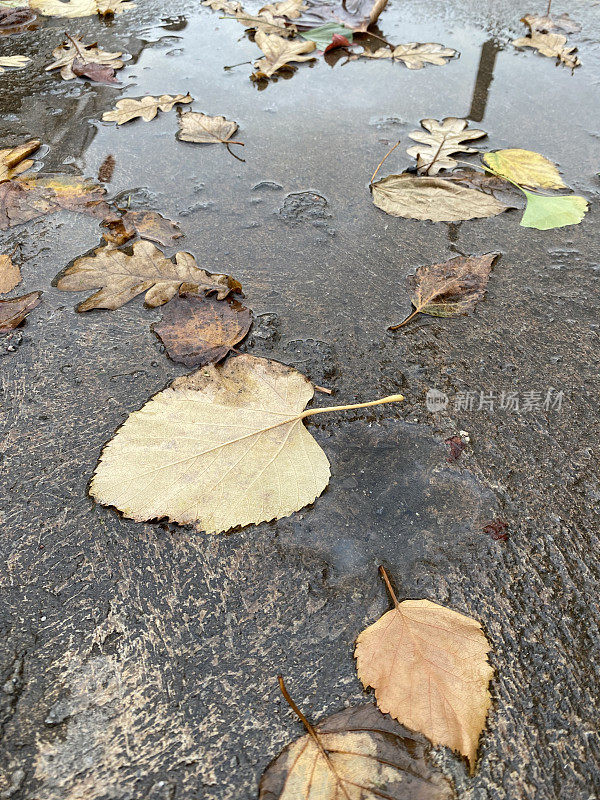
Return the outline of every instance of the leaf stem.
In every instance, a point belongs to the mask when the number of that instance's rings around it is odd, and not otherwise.
[[[384,567],[380,564],[379,570],[386,584],[386,586],[396,608],[399,608],[399,603],[388,576],[386,571]]]
[[[379,170],[385,161],[388,157],[396,148],[401,143],[400,139],[388,152],[384,157],[379,163],[372,176],[369,185],[371,186]]]
[[[412,313],[407,316],[403,321],[395,325],[389,326],[388,330],[394,331],[397,330],[405,325],[419,313],[420,313],[419,309],[415,309]]]
[[[387,403],[403,401],[404,397],[399,394],[384,397],[376,400],[363,403],[335,406],[331,406],[324,408],[313,409],[307,410],[298,415],[297,419],[303,419],[309,416],[327,412],[351,410],[374,406]]]

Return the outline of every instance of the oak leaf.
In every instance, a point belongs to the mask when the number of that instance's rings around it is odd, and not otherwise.
[[[203,0],[202,5],[207,6],[216,11],[223,11],[225,14],[234,15],[239,11],[243,11],[241,3],[230,0]]]
[[[416,273],[408,276],[407,282],[415,310],[402,322],[389,328],[395,330],[403,326],[418,313],[422,313],[440,317],[445,317],[468,314],[480,299],[484,296],[492,267],[498,255],[494,253],[480,256],[459,256],[440,264],[422,266],[417,269]]]
[[[121,69],[125,64],[120,58],[123,54],[119,52],[109,52],[103,51],[94,45],[84,45],[80,36],[73,38],[68,36],[68,41],[53,50],[52,54],[56,61],[46,67],[46,71],[60,70],[60,74],[63,80],[71,80],[77,77],[77,73],[73,68],[74,62],[78,62],[79,69],[86,65],[95,64],[110,68],[114,77],[114,70]],[[62,5],[61,0],[56,1]]]
[[[284,517],[313,502],[326,487],[330,474],[328,458],[302,423],[308,415],[362,406],[366,404],[302,411],[314,394],[310,380],[292,368],[266,359],[243,355],[229,359],[223,366],[209,366],[174,381],[171,387],[153,396],[139,411],[132,413],[103,451],[89,491],[100,504],[116,506],[126,517],[141,521],[164,518],[183,524],[195,523],[198,529],[213,533]],[[400,396],[391,396],[365,405],[399,401]]]
[[[184,252],[175,253],[175,264],[150,242],[142,240],[133,244],[132,256],[110,247],[101,247],[94,251],[94,255],[78,258],[57,280],[56,287],[67,292],[100,289],[76,307],[78,311],[83,312],[98,308],[117,309],[141,293],[145,292],[145,304],[150,307],[161,306],[175,296],[182,287],[209,294],[215,292],[220,300],[224,298],[231,292],[241,290],[240,284],[229,276],[221,274],[211,274],[197,267],[195,260],[191,254]]]
[[[568,33],[575,33],[581,31],[581,25],[577,22],[569,17],[567,12],[557,16],[540,16],[528,14],[524,16],[521,20],[529,27],[532,32],[536,31],[545,33],[559,30]]]
[[[406,152],[417,159],[417,168],[419,173],[432,176],[436,175],[441,169],[450,169],[456,166],[458,162],[450,156],[456,153],[473,153],[478,152],[477,148],[465,145],[465,142],[481,138],[487,135],[485,131],[476,129],[468,129],[468,121],[464,119],[449,117],[440,121],[433,119],[421,119],[421,124],[425,131],[414,131],[409,134],[410,138],[421,144],[408,148]]]
[[[278,757],[271,762],[260,781],[259,800],[400,800],[450,800],[454,795],[450,782],[436,770],[429,759],[428,747],[421,737],[411,732],[380,712],[372,703],[348,708],[332,715],[313,726],[302,715],[302,719],[309,732],[285,747]]]
[[[579,58],[575,55],[576,47],[565,47],[567,42],[567,38],[561,34],[553,33],[542,33],[537,31],[533,31],[531,36],[519,38],[513,41],[514,46],[519,47],[530,47],[535,49],[544,56],[557,58],[560,62],[573,69],[581,64]]]
[[[300,17],[302,12],[308,9],[308,7],[304,2],[304,0],[282,0],[281,2],[277,2],[272,4],[268,4],[262,7],[259,11],[259,15],[267,12],[276,17],[286,17],[289,19],[294,19]]]
[[[254,66],[257,70],[255,77],[270,77],[280,68],[292,62],[302,62],[314,59],[314,56],[305,55],[315,50],[317,45],[312,41],[289,41],[277,35],[269,35],[259,30],[256,35],[255,42],[265,55],[265,57],[255,62]]]
[[[402,62],[410,69],[422,69],[426,63],[443,66],[447,64],[447,60],[456,56],[457,51],[438,43],[417,43],[413,42],[399,45],[393,48],[382,47],[373,52],[366,50],[358,56],[374,59],[391,59]]]
[[[26,158],[41,147],[41,142],[38,140],[31,140],[19,146],[0,150],[0,182],[9,180],[29,169],[34,165],[34,160]]]
[[[158,97],[146,96],[139,99],[125,98],[117,101],[113,110],[106,112],[102,115],[102,121],[115,122],[120,125],[139,117],[147,122],[155,118],[159,110],[166,112],[170,111],[176,103],[190,103],[194,99],[188,94],[180,94],[173,96],[165,94]]]
[[[115,215],[105,218],[101,224],[108,229],[103,235],[106,241],[117,246],[121,246],[132,238],[137,235],[144,239],[159,243],[164,246],[172,246],[175,240],[182,237],[183,233],[177,224],[154,211],[138,210],[140,211],[126,211],[121,216]]]
[[[424,734],[433,744],[447,746],[465,756],[473,774],[476,762],[479,738],[484,728],[491,701],[488,685],[494,673],[488,659],[490,647],[479,623],[472,618],[427,600],[397,600],[384,570],[382,570],[395,607],[363,631],[357,638],[355,652],[358,676],[365,688],[373,686],[379,708],[409,728]]]
[[[14,56],[0,57],[0,73],[4,72],[6,68],[23,68],[32,60],[28,57],[23,55],[16,55]]]
[[[486,153],[482,156],[482,161],[491,168],[496,174],[522,186],[537,188],[562,189],[566,187],[555,164],[537,152],[520,149],[505,149],[503,150]]]
[[[20,297],[6,300],[0,300],[0,333],[8,333],[19,325],[31,311],[39,305],[41,301],[41,292],[37,291]]]
[[[77,18],[98,14],[102,16],[120,13],[135,7],[135,4],[126,0],[29,0],[30,8],[45,16],[56,16],[66,18]]]
[[[211,144],[218,143],[228,143],[238,128],[238,124],[234,121],[228,120],[223,116],[210,116],[199,112],[189,111],[182,113],[179,117],[179,131],[176,137],[182,141]]]
[[[162,341],[170,358],[189,367],[200,367],[221,361],[247,334],[252,324],[252,312],[236,300],[219,300],[214,297],[202,297],[188,293],[174,299],[166,306],[160,323],[153,325],[152,329]]]
[[[13,290],[21,281],[21,273],[19,267],[12,262],[10,255],[0,255],[0,294],[5,294]]]

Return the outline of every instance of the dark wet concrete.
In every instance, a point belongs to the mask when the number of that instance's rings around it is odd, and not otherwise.
[[[583,64],[574,74],[533,53],[511,48],[523,12],[543,10],[514,3],[394,2],[379,23],[389,41],[438,41],[462,51],[460,60],[415,72],[385,63],[314,64],[260,90],[248,80],[250,66],[222,69],[258,55],[239,25],[193,3],[142,3],[110,24],[93,19],[44,21],[37,31],[0,41],[0,51],[32,54],[30,70],[2,74],[2,147],[34,135],[48,145],[43,169],[95,175],[108,153],[117,160],[109,190],[179,220],[187,237],[181,243],[207,268],[240,278],[258,320],[245,349],[294,365],[346,403],[402,390],[406,403],[309,423],[333,464],[330,486],[314,506],[279,522],[213,538],[173,526],[136,524],[90,502],[85,489],[102,446],[130,412],[184,371],[165,356],[149,325],[160,316],[136,301],[115,312],[75,314],[76,297],[51,288],[51,279],[71,260],[99,243],[95,220],[62,213],[4,233],[2,253],[21,243],[24,281],[17,292],[42,289],[45,297],[24,328],[0,342],[2,378],[2,604],[0,644],[3,795],[14,800],[75,800],[92,798],[250,800],[268,760],[302,730],[278,695],[275,675],[282,671],[294,696],[315,719],[364,698],[352,661],[352,641],[388,604],[376,565],[386,563],[402,597],[427,597],[479,618],[492,644],[494,704],[473,780],[448,752],[438,757],[462,800],[592,800],[600,791],[598,728],[600,558],[598,548],[598,211],[594,203],[584,224],[545,233],[518,227],[518,211],[455,227],[390,218],[372,206],[367,186],[372,170],[391,144],[415,128],[422,117],[469,116],[489,133],[488,147],[519,146],[540,151],[559,163],[568,183],[593,201],[598,199],[600,59],[598,5],[581,0],[563,8],[584,25],[577,42]],[[472,318],[420,320],[393,336],[385,330],[410,310],[403,279],[420,264],[486,250],[502,252],[485,298]],[[120,128],[97,121],[119,96],[187,91],[197,98],[193,108],[239,121],[245,165],[218,148],[177,143],[175,113]],[[65,30],[133,56],[118,88],[62,81],[42,70]],[[546,390],[551,386],[566,393],[561,412],[455,411],[457,392]],[[459,462],[449,465],[444,438],[466,430],[472,440]],[[423,398],[431,386],[448,393],[452,401],[445,413],[428,413]],[[508,521],[509,541],[496,541],[482,530],[492,518]],[[389,160],[390,172],[410,164],[400,147]]]

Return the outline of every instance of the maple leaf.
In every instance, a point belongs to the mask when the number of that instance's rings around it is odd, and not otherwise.
[[[316,49],[315,43],[311,41],[289,41],[277,35],[269,35],[259,30],[256,35],[255,42],[266,56],[254,63],[256,70],[255,77],[271,77],[277,70],[291,62],[302,62],[314,59],[314,56],[306,55]]]
[[[120,125],[139,117],[147,122],[155,118],[159,110],[166,112],[170,111],[176,103],[191,103],[193,99],[189,94],[180,94],[173,96],[165,94],[158,97],[146,96],[139,99],[125,98],[117,101],[113,110],[106,112],[102,115],[102,121],[115,122]]]
[[[423,266],[418,268],[416,273],[408,276],[407,282],[415,310],[401,323],[391,326],[389,330],[395,330],[403,326],[419,312],[440,317],[446,317],[467,314],[485,294],[492,266],[499,254],[494,253],[480,256],[459,256],[443,263]]]
[[[37,150],[41,145],[40,140],[31,140],[19,146],[0,150],[0,182],[7,181],[29,169],[34,165],[34,161],[26,157]]]
[[[447,746],[465,756],[473,773],[476,761],[479,738],[484,727],[491,701],[488,685],[494,674],[487,657],[490,647],[479,623],[474,619],[427,600],[407,600],[398,602],[385,571],[381,569],[395,607],[363,631],[357,638],[355,652],[358,676],[365,688],[373,686],[379,708],[411,729],[424,734],[433,743]]]
[[[280,685],[286,699],[309,732],[288,745],[271,763],[260,781],[259,800],[393,800],[450,800],[454,795],[450,782],[432,765],[426,744],[420,736],[411,732],[381,712],[372,704],[351,707],[332,715],[313,726],[290,697],[281,678]]]
[[[426,132],[417,130],[409,133],[410,138],[421,144],[407,148],[407,153],[417,159],[417,169],[420,174],[434,176],[442,169],[450,169],[458,164],[451,156],[456,153],[473,153],[478,152],[477,148],[465,145],[464,142],[484,137],[488,134],[484,130],[468,129],[468,120],[450,117],[440,121],[433,119],[422,119],[421,124]]]
[[[0,255],[0,294],[5,294],[13,290],[21,281],[21,273],[18,266],[13,264],[10,255]]]
[[[448,64],[447,60],[456,56],[457,51],[438,43],[412,43],[397,45],[392,49],[386,47],[378,48],[375,52],[366,50],[362,53],[352,58],[354,59],[364,57],[374,59],[390,59],[401,61],[410,69],[422,69],[426,63],[442,66]]]
[[[0,57],[0,73],[4,72],[6,68],[23,68],[32,60],[28,57],[23,55],[13,55],[15,56]]]
[[[96,14],[101,16],[117,14],[135,7],[135,4],[126,0],[66,0],[30,0],[29,4],[30,8],[45,16],[56,16],[66,18],[75,18],[89,16]]]
[[[31,311],[39,305],[41,301],[41,292],[37,291],[23,296],[7,300],[0,300],[0,334],[4,333],[8,333],[19,325]]]
[[[150,242],[142,240],[133,244],[133,255],[128,254],[110,247],[102,247],[95,250],[94,255],[78,258],[59,278],[56,287],[67,292],[100,289],[76,307],[78,311],[83,312],[98,308],[117,309],[141,293],[145,292],[145,304],[150,307],[160,306],[169,301],[183,286],[188,290],[210,293],[215,292],[221,300],[233,291],[241,291],[241,285],[234,279],[224,274],[211,274],[197,267],[195,260],[191,254],[184,252],[175,253],[175,263],[165,257],[163,253]]]
[[[543,33],[536,31],[532,31],[531,36],[519,38],[513,41],[514,46],[519,47],[530,47],[535,49],[543,55],[549,57],[555,57],[563,64],[573,69],[582,63],[575,54],[577,47],[565,47],[567,40],[565,36],[555,33]]]
[[[103,451],[90,486],[90,494],[101,504],[115,506],[127,517],[140,521],[165,518],[182,524],[195,523],[198,529],[214,534],[239,526],[285,517],[315,500],[327,485],[330,473],[328,458],[304,426],[303,419],[312,415],[402,400],[399,394],[362,404],[302,411],[315,391],[309,380],[291,367],[265,359],[242,355],[231,358],[222,366],[211,365],[174,381],[171,387],[155,395],[139,411],[132,413]]]
[[[75,66],[81,70],[82,66],[94,64],[109,68],[108,76],[111,70],[114,77],[114,71],[123,67],[124,63],[120,58],[123,54],[119,52],[109,52],[103,51],[94,45],[83,45],[81,37],[72,38],[67,34],[68,41],[56,48],[52,54],[55,59],[54,63],[47,66],[46,71],[60,70],[60,74],[63,80],[71,80],[77,77],[77,73],[73,68],[74,62],[79,62]]]

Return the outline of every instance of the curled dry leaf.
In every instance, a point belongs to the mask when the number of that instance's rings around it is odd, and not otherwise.
[[[499,254],[493,253],[480,256],[459,256],[443,263],[419,267],[415,273],[406,278],[411,297],[411,301],[415,309],[407,318],[397,325],[391,326],[389,330],[395,330],[403,326],[419,312],[440,317],[446,317],[466,314],[473,309],[478,301],[484,296],[493,264]]]
[[[383,46],[374,52],[365,50],[359,57],[363,57],[375,59],[389,58],[397,61],[401,61],[410,69],[422,69],[426,63],[442,66],[446,65],[450,59],[457,55],[457,51],[437,43],[412,43],[398,45],[392,49]]]
[[[0,73],[4,72],[6,68],[14,68],[18,69],[23,68],[32,60],[28,57],[23,55],[14,55],[16,56],[0,57]]]
[[[0,255],[0,294],[5,294],[13,290],[21,281],[21,273],[19,267],[12,262],[10,255]]]
[[[302,422],[309,415],[400,400],[398,395],[364,404],[303,411],[315,391],[310,381],[291,367],[265,359],[243,355],[228,359],[222,367],[212,365],[174,381],[170,388],[158,393],[128,419],[104,449],[91,484],[90,493],[100,503],[117,507],[125,516],[140,521],[164,518],[180,523],[195,523],[199,530],[214,533],[284,517],[314,501],[326,487],[330,473],[328,459]]]
[[[32,310],[40,304],[42,292],[36,291],[23,296],[7,300],[0,300],[0,334],[9,332],[18,326]]]
[[[243,11],[241,3],[237,2],[233,2],[230,0],[203,0],[202,5],[207,6],[216,11],[223,11],[225,14],[234,15],[239,11]]]
[[[568,12],[558,16],[539,16],[528,14],[524,16],[521,20],[529,27],[532,32],[541,32],[546,33],[559,30],[565,33],[575,33],[581,31],[581,25],[577,22],[569,17]]]
[[[482,156],[482,161],[493,170],[496,174],[522,186],[535,188],[561,189],[566,187],[555,164],[537,152],[520,149],[507,149],[487,153]]]
[[[299,20],[299,24],[316,25],[321,22],[337,21],[357,32],[366,32],[369,27],[375,23],[387,4],[387,0],[343,0],[335,4],[315,2],[309,2],[308,12]]]
[[[439,176],[444,179],[460,185],[479,190],[494,197],[498,201],[512,208],[523,208],[525,204],[521,190],[502,178],[473,169],[461,168],[463,169],[454,170],[448,175]]]
[[[485,131],[476,129],[468,129],[468,120],[450,117],[440,120],[428,119],[421,120],[421,124],[425,131],[414,131],[409,134],[410,138],[421,144],[407,148],[407,153],[417,159],[418,173],[434,176],[442,169],[450,169],[457,166],[457,161],[450,156],[456,153],[473,153],[478,152],[477,148],[465,145],[464,142],[481,138],[487,135]]]
[[[191,103],[193,99],[189,94],[180,94],[173,96],[166,94],[159,97],[146,96],[139,99],[125,98],[117,101],[113,110],[103,113],[102,121],[115,122],[120,125],[139,117],[147,122],[155,118],[159,110],[166,112],[170,111],[176,103]]]
[[[260,781],[259,800],[400,800],[450,800],[454,795],[450,782],[437,771],[429,759],[429,748],[420,736],[409,731],[388,716],[383,715],[372,703],[348,708],[331,716],[312,726],[302,714],[301,718],[309,732],[285,747],[279,756],[271,762]]]
[[[160,323],[154,325],[152,329],[163,342],[171,359],[190,367],[199,367],[220,361],[247,335],[252,323],[252,312],[236,300],[219,300],[214,297],[202,297],[191,294],[185,294],[174,299],[166,306]]]
[[[0,182],[9,180],[29,169],[34,165],[34,161],[26,157],[38,150],[42,143],[38,140],[31,140],[16,147],[0,150]]]
[[[266,56],[254,63],[256,70],[255,77],[271,77],[277,70],[291,62],[302,62],[314,59],[314,56],[305,55],[315,50],[317,45],[312,41],[289,41],[277,35],[268,35],[262,31],[258,31],[255,38],[255,42]]]
[[[67,291],[82,291],[103,287],[76,307],[82,313],[96,308],[117,309],[139,294],[145,292],[145,302],[147,306],[154,307],[162,305],[174,297],[182,286],[194,291],[209,293],[215,292],[221,300],[231,292],[241,290],[240,284],[230,276],[219,274],[213,275],[197,267],[195,260],[191,254],[179,251],[175,256],[176,262],[166,258],[163,253],[150,242],[142,240],[134,243],[132,256],[110,247],[97,248],[92,256],[79,257],[61,276],[56,283],[57,288]]]
[[[443,179],[402,173],[398,175],[390,175],[372,184],[373,200],[375,205],[390,215],[412,219],[451,222],[479,218],[487,218],[506,211],[508,207],[489,194]]]
[[[176,137],[182,141],[211,144],[229,142],[239,127],[235,121],[228,120],[223,116],[216,116],[212,117],[203,113],[189,111],[179,115],[179,131]]]
[[[46,71],[60,70],[60,74],[63,80],[71,80],[77,77],[77,69],[80,74],[84,74],[81,70],[87,65],[94,64],[107,67],[109,77],[111,69],[114,77],[114,70],[121,69],[125,64],[120,58],[123,53],[102,51],[94,45],[83,45],[81,37],[72,38],[68,36],[68,41],[55,49],[52,54],[55,59],[53,63],[46,67]],[[56,1],[62,5],[61,0]],[[77,61],[75,65],[76,69],[72,68]]]
[[[267,12],[276,17],[286,17],[290,19],[295,19],[301,16],[302,12],[308,9],[308,7],[304,2],[304,0],[282,0],[282,2],[277,2],[273,4],[267,4],[260,9],[259,14]]]
[[[575,54],[577,47],[565,47],[567,41],[566,37],[561,34],[553,33],[541,33],[533,30],[531,36],[518,38],[512,42],[517,47],[530,47],[536,49],[544,56],[557,58],[560,62],[573,69],[582,63]]]
[[[364,686],[374,688],[379,708],[411,729],[424,734],[434,744],[447,746],[467,757],[472,774],[476,763],[479,738],[484,728],[491,700],[488,686],[494,672],[488,661],[489,644],[478,621],[428,600],[406,600],[400,603],[395,596],[386,574],[382,570],[395,607],[363,631],[357,638],[355,653],[358,675]]]
[[[22,6],[20,7],[0,7],[0,32],[4,35],[11,35],[22,31],[30,26],[37,19],[36,15],[29,7]]]
[[[66,18],[78,18],[97,14],[101,16],[117,14],[135,7],[135,4],[126,0],[29,0],[30,8],[45,16],[56,16]]]
[[[115,215],[104,220],[101,225],[109,229],[103,235],[106,241],[118,247],[137,235],[145,239],[156,242],[164,246],[172,246],[175,240],[182,237],[183,233],[177,224],[154,211],[144,211],[126,211],[121,216]]]

